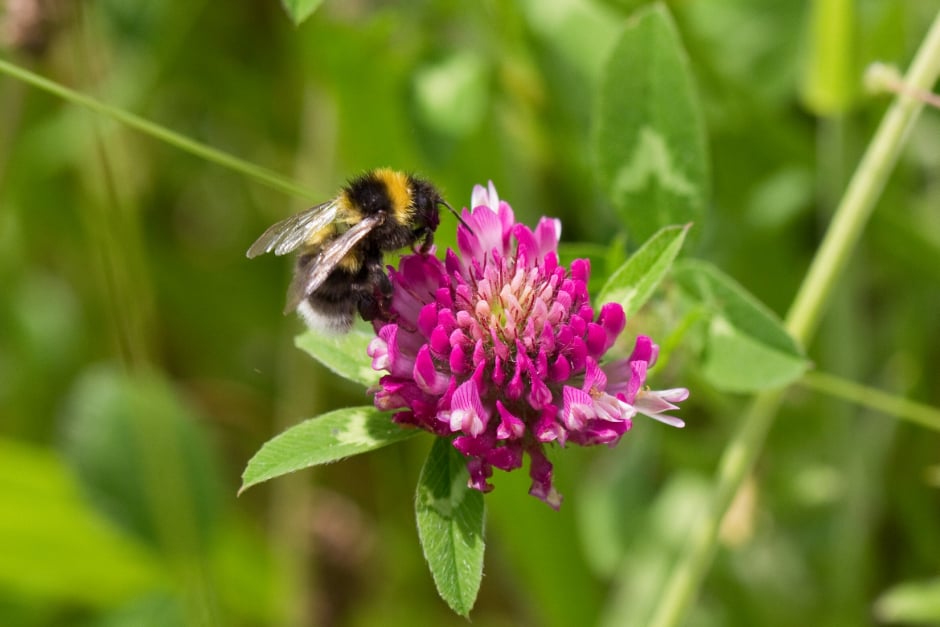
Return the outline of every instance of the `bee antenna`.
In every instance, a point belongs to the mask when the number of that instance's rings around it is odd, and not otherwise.
[[[472,228],[466,223],[455,209],[442,199],[440,199],[437,203],[444,205],[456,218],[471,234],[475,234]]]

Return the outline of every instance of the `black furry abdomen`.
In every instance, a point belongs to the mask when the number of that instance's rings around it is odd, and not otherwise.
[[[308,296],[298,307],[298,311],[310,327],[334,333],[344,333],[350,330],[357,312],[366,322],[386,315],[391,298],[392,286],[383,269],[381,252],[371,250],[370,254],[366,254],[358,270],[352,271],[342,267],[335,268],[321,286]]]

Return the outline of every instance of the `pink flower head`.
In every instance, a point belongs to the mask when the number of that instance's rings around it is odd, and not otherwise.
[[[431,255],[413,254],[402,258],[398,269],[389,269],[393,291],[390,319],[374,321],[377,335],[368,348],[375,369],[387,371],[375,392],[375,405],[382,410],[398,410],[393,419],[453,439],[453,445],[468,459],[469,486],[487,493],[493,486],[488,482],[494,467],[507,471],[521,467],[525,454],[530,458],[531,494],[557,509],[562,500],[552,483],[552,466],[544,451],[546,444],[614,445],[630,428],[637,412],[681,428],[682,420],[665,414],[689,395],[685,388],[656,392],[645,389],[646,371],[655,361],[658,348],[648,337],[640,335],[630,358],[601,363],[627,322],[621,305],[612,302],[594,312],[586,289],[591,265],[587,259],[574,260],[569,269],[559,264],[557,249],[562,224],[556,219],[542,218],[534,230],[516,222],[509,204],[501,202],[491,182],[488,188],[474,187],[471,210],[464,209],[457,237],[458,251],[448,250],[444,262]]]

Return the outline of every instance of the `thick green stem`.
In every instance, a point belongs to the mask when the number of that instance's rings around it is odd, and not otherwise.
[[[71,103],[79,105],[124,124],[138,131],[158,139],[196,156],[254,179],[272,188],[290,195],[311,199],[316,197],[313,191],[286,178],[277,173],[201,143],[119,108],[108,105],[86,95],[68,88],[4,60],[0,59],[0,72],[61,98]]]
[[[897,97],[881,122],[838,207],[832,223],[795,298],[785,322],[786,327],[795,338],[805,345],[811,340],[833,287],[852,252],[924,103],[902,93]],[[783,396],[783,390],[772,390],[756,397],[737,432],[726,447],[719,464],[715,490],[707,510],[691,535],[666,583],[649,625],[664,627],[679,624],[695,597],[714,555],[720,523],[762,448]],[[905,83],[913,90],[930,90],[940,74],[940,15],[938,13],[905,78]]]

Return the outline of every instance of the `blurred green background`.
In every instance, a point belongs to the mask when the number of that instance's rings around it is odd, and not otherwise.
[[[335,377],[292,346],[301,322],[280,314],[291,264],[272,257],[248,262],[243,253],[265,226],[318,200],[293,198],[2,76],[0,80],[0,625],[368,625],[463,624],[437,596],[414,532],[413,493],[429,437],[265,484],[236,498],[240,472],[257,447],[287,426],[332,408],[369,403],[362,390]],[[473,184],[493,180],[524,222],[549,214],[564,219],[564,242],[617,243],[622,256],[639,244],[622,233],[593,176],[589,137],[600,65],[636,0],[327,2],[301,27],[294,27],[276,0],[231,3],[100,0],[46,2],[53,12],[26,51],[12,0],[3,19],[8,60],[220,149],[292,177],[326,200],[348,176],[382,165],[421,173],[437,183],[454,206],[467,205]],[[781,315],[785,313],[852,170],[889,100],[861,90],[862,69],[874,59],[905,66],[940,4],[934,0],[799,3],[786,0],[676,0],[668,4],[680,28],[706,117],[713,186],[709,215],[691,252],[718,265]],[[722,530],[722,545],[690,625],[867,625],[892,618],[879,596],[899,583],[940,577],[940,438],[933,432],[795,386],[765,453]],[[713,390],[696,371],[692,348],[678,338],[653,387],[689,386],[684,432],[641,421],[615,450],[567,450],[553,458],[565,504],[557,514],[529,496],[526,473],[496,473],[488,510],[486,573],[472,621],[476,626],[639,624],[706,493],[715,464],[748,399]],[[923,115],[840,287],[810,356],[819,370],[940,406],[940,115],[931,109]],[[667,339],[677,321],[668,286],[626,329]],[[443,248],[455,223],[445,213],[438,241]]]

